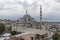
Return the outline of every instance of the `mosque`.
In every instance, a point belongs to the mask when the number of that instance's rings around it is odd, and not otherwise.
[[[18,19],[14,24],[13,22],[12,28],[13,26],[13,30],[15,30],[19,27],[24,27],[31,28],[42,29],[42,8],[40,6],[40,22],[35,21],[34,18],[33,18],[27,13],[27,9],[26,12],[26,13],[22,18]],[[15,27],[15,28],[14,29],[14,27]]]

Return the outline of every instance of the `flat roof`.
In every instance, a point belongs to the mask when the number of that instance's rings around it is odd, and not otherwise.
[[[44,35],[45,34],[49,32],[47,30],[43,30],[31,28],[22,27],[18,27],[21,28],[17,31],[20,32],[30,32],[36,34]]]
[[[11,38],[9,37],[0,37],[0,40],[2,40],[6,39],[7,40]]]
[[[45,30],[35,29],[27,29],[26,32],[30,32],[32,34],[36,34],[43,35],[49,32]]]
[[[6,33],[1,36],[10,36],[12,34],[8,33]]]
[[[47,33],[48,33],[48,31],[36,29],[34,29],[28,28],[30,29],[26,29],[24,33],[15,35],[13,36],[20,37],[18,36],[23,36],[29,34],[34,34],[32,35],[36,34],[43,35]]]
[[[23,36],[31,33],[27,32],[25,32],[25,33],[14,35],[14,36],[18,37]]]

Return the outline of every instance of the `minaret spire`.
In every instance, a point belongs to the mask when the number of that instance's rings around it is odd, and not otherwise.
[[[27,14],[27,8],[26,10],[26,16]]]
[[[42,30],[42,6],[40,4],[40,30]]]

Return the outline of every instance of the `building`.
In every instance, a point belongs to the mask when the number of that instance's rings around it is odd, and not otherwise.
[[[15,35],[10,37],[10,40],[48,40],[48,32],[43,30],[37,29],[27,29],[29,30],[25,30],[27,31],[21,34]]]
[[[25,14],[22,18],[18,19],[15,23],[12,24],[12,28],[16,27],[14,28],[19,27],[23,27],[32,28],[39,28],[40,26],[40,24],[33,20],[35,19],[33,18],[28,14]],[[14,30],[15,30],[16,29],[14,29]]]

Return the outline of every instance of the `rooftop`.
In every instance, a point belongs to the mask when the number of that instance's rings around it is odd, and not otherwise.
[[[48,33],[48,31],[36,29],[27,29],[25,32],[25,33],[15,35],[16,37],[23,36],[29,34],[36,34],[43,35],[47,33]]]
[[[49,32],[45,30],[35,29],[27,29],[27,32],[30,32],[32,34],[36,34],[43,35]]]

